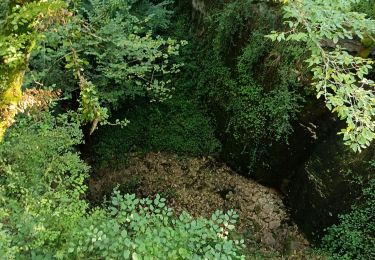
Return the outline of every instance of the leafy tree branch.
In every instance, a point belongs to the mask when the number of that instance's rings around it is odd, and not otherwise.
[[[345,143],[355,151],[360,151],[369,146],[375,137],[375,103],[374,82],[366,77],[373,67],[373,60],[359,56],[354,56],[346,50],[341,41],[345,40],[362,41],[362,45],[368,44],[368,40],[372,41],[375,34],[375,21],[369,18],[364,14],[352,11],[352,5],[358,3],[358,0],[351,0],[347,1],[339,0],[326,1],[320,0],[297,0],[293,1],[284,1],[284,23],[291,29],[286,32],[272,32],[268,37],[275,41],[300,41],[305,42],[311,54],[307,62],[313,74],[314,83],[317,93],[317,98],[324,97],[328,109],[337,114],[339,118],[346,121],[347,127],[341,130]],[[333,50],[325,45],[328,40],[334,44]]]

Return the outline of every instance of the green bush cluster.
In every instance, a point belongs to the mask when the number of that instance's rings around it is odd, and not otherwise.
[[[92,208],[83,198],[86,188],[84,183],[90,168],[81,160],[75,146],[81,143],[82,134],[77,123],[70,123],[66,116],[52,116],[47,113],[36,119],[18,118],[18,123],[8,131],[6,138],[0,147],[0,254],[2,259],[186,259],[242,259],[243,241],[230,239],[230,234],[238,217],[232,210],[225,213],[218,211],[214,213],[210,219],[192,217],[186,213],[176,216],[171,209],[166,206],[166,200],[157,195],[154,199],[138,199],[133,195],[122,195],[116,190],[110,199],[99,208]]]
[[[7,136],[0,146],[0,221],[1,225],[0,254],[4,259],[39,259],[43,256],[51,259],[57,252],[69,239],[69,232],[74,232],[73,227],[84,217],[84,213],[88,208],[88,204],[80,199],[86,189],[83,181],[88,175],[89,167],[80,158],[74,147],[81,142],[82,134],[77,123],[67,123],[64,117],[55,118],[45,113],[40,120],[18,119],[18,123],[7,132]]]
[[[126,153],[135,151],[139,152],[160,151],[173,152],[180,155],[205,156],[218,153],[222,147],[216,136],[216,123],[207,111],[211,110],[200,97],[198,92],[197,79],[202,70],[194,44],[193,34],[188,18],[185,13],[178,13],[173,16],[174,23],[164,33],[170,35],[176,39],[189,41],[187,45],[180,49],[180,55],[171,58],[172,63],[183,64],[180,72],[171,78],[172,97],[162,102],[155,102],[148,104],[146,99],[135,99],[130,106],[125,105],[112,115],[116,118],[126,117],[131,122],[124,128],[110,126],[99,128],[93,137],[93,148],[96,164],[102,167],[124,163],[127,157]]]
[[[362,1],[358,1],[358,2],[355,6],[355,11],[367,14],[370,18],[375,19],[375,3],[371,0],[360,0]]]
[[[114,165],[114,161],[121,163],[129,151],[164,151],[175,152],[179,154],[204,155],[215,153],[220,149],[220,144],[214,135],[214,124],[206,115],[205,111],[193,95],[192,75],[199,69],[190,53],[191,47],[180,48],[180,43],[189,38],[188,25],[183,19],[178,18],[176,23],[171,23],[171,1],[150,1],[146,0],[130,1],[119,1],[109,0],[103,1],[89,0],[83,1],[71,8],[76,15],[62,26],[57,24],[47,32],[38,49],[32,56],[25,86],[53,86],[62,90],[65,101],[62,105],[62,110],[76,109],[76,98],[80,101],[79,111],[84,112],[79,118],[85,118],[86,123],[96,116],[91,113],[99,106],[105,108],[105,114],[110,116],[108,120],[114,122],[118,119],[124,119],[131,121],[126,127],[104,126],[106,119],[100,121],[98,131],[93,138],[93,151],[96,164],[103,166]],[[90,88],[82,89],[73,72],[78,65],[90,84]],[[81,103],[86,102],[95,105],[85,109]],[[173,75],[180,70],[184,72]],[[74,57],[75,51],[78,57]]]
[[[285,89],[278,89],[265,94],[260,86],[248,85],[241,88],[238,96],[229,107],[229,110],[232,116],[229,121],[227,131],[232,134],[239,141],[244,143],[257,141],[260,142],[266,139],[277,141],[281,140],[286,141],[288,136],[293,130],[289,120],[293,119],[298,108],[298,96],[284,88]]]
[[[161,35],[170,24],[170,9],[171,1],[160,1],[156,3],[147,0],[131,1],[127,0],[123,1],[109,0],[102,1],[94,0],[73,2],[69,10],[72,15],[61,23],[54,23],[48,31],[30,61],[30,71],[27,76],[26,86],[47,87],[51,86],[61,89],[64,97],[68,100],[64,105],[70,109],[78,110],[79,114],[77,118],[85,123],[89,123],[97,119],[100,125],[109,124],[107,120],[113,111],[125,104],[130,104],[137,98],[144,98],[150,101],[161,101],[170,98],[172,89],[170,80],[171,76],[179,71],[180,64],[171,62],[171,58],[178,55],[180,47],[186,43],[182,41],[177,41],[168,36]],[[122,116],[123,124],[127,122]]]
[[[196,103],[174,96],[171,100],[167,100],[161,104],[153,104],[145,106],[137,106],[125,115],[131,122],[125,127],[103,126],[94,134],[93,149],[96,166],[103,167],[114,166],[125,162],[129,152],[141,152],[158,151],[173,152],[182,155],[204,156],[215,153],[220,150],[220,144],[215,135],[213,124]]]
[[[339,223],[327,229],[327,234],[322,238],[323,249],[331,254],[333,259],[356,259],[360,260],[371,259],[375,258],[375,180],[373,177],[367,186],[363,191],[363,196],[358,204],[355,205],[350,213],[341,215]]]
[[[296,64],[304,53],[303,48],[297,44],[287,44],[277,45],[267,41],[265,36],[278,21],[278,11],[272,8],[264,1],[239,0],[230,2],[210,11],[205,22],[205,26],[209,30],[203,38],[196,38],[193,43],[196,47],[200,62],[197,80],[197,92],[200,98],[209,107],[218,127],[223,141],[236,146],[239,152],[254,159],[249,164],[250,168],[261,162],[263,154],[271,149],[273,144],[287,142],[289,136],[293,131],[293,123],[300,109],[306,94],[302,89],[302,84],[300,80],[303,71],[298,71],[290,64]]]

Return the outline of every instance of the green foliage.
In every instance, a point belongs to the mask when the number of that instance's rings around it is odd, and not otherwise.
[[[58,11],[64,7],[64,3],[58,0],[40,1],[23,1],[23,3],[13,0],[7,0],[1,2],[0,25],[0,57],[1,61],[0,66],[0,93],[4,92],[9,86],[5,85],[10,79],[15,70],[20,69],[25,71],[27,58],[34,46],[37,39],[41,36],[40,32],[46,24],[42,17],[46,17],[51,19],[54,12]]]
[[[98,211],[80,225],[80,230],[69,243],[68,252],[75,256],[111,259],[147,259],[154,258],[159,259],[163,258],[172,259],[199,259],[206,258],[210,259],[219,258],[244,259],[239,253],[243,242],[226,238],[228,231],[233,230],[237,216],[232,210],[225,214],[218,211],[208,220],[202,218],[194,219],[186,213],[182,213],[178,218],[174,216],[172,210],[165,206],[165,200],[158,195],[153,199],[136,199],[135,195],[120,195],[116,190],[106,211]]]
[[[132,1],[132,7],[131,9],[135,16],[142,18],[143,17],[147,17],[147,29],[156,32],[163,32],[170,29],[172,25],[171,22],[171,18],[174,12],[170,10],[174,2],[173,0],[162,0],[158,1],[142,0],[138,0],[136,1]]]
[[[78,154],[73,147],[81,143],[82,135],[78,125],[74,123],[68,123],[66,116],[53,117],[46,113],[42,113],[39,118],[31,119],[23,117],[19,118],[20,122],[12,128],[0,149],[2,169],[6,175],[3,177],[9,177],[12,179],[12,189],[7,188],[7,194],[17,194],[22,196],[23,192],[22,189],[35,189],[34,192],[46,193],[52,190],[60,190],[65,191],[68,187],[84,191],[84,189],[79,187],[79,180],[87,176],[88,168],[80,160]],[[68,171],[71,174],[65,176]],[[7,178],[1,179],[7,181]],[[23,188],[22,185],[28,185]],[[26,148],[24,144],[28,144]],[[34,195],[41,195],[37,193]]]
[[[175,96],[171,99],[166,101],[161,104],[153,104],[146,106],[142,105],[136,106],[125,114],[131,122],[124,128],[110,126],[99,129],[94,138],[95,165],[102,167],[114,166],[125,162],[127,153],[137,151],[141,152],[158,151],[162,151],[173,152],[182,155],[192,155],[197,156],[208,155],[217,152],[220,148],[220,144],[215,137],[213,125],[200,109],[198,105],[191,101],[186,100],[186,96]]]
[[[329,110],[338,114],[339,118],[346,121],[348,127],[340,132],[344,137],[345,144],[349,145],[354,151],[358,151],[369,146],[371,142],[375,137],[375,123],[373,119],[375,112],[374,102],[375,96],[372,90],[375,82],[365,77],[372,68],[373,60],[360,57],[355,57],[348,53],[341,42],[346,39],[352,40],[357,37],[363,40],[367,37],[373,38],[375,30],[375,21],[367,18],[365,14],[352,11],[353,5],[361,2],[357,0],[345,1],[341,0],[327,1],[303,0],[305,1],[290,1],[283,7],[285,24],[289,27],[289,31],[280,33],[274,32],[268,37],[275,41],[303,41],[311,52],[311,56],[306,60],[313,73],[314,84],[317,94],[317,98],[324,97]],[[325,45],[327,41],[335,45],[334,50],[327,49]]]
[[[14,118],[18,112],[17,107],[22,95],[21,89],[25,71],[28,63],[29,57],[37,41],[40,37],[50,21],[61,18],[61,14],[64,7],[64,2],[59,0],[48,0],[44,1],[38,0],[28,0],[24,1],[6,0],[0,4],[0,97],[0,141],[1,141],[7,128],[13,124]]]
[[[363,192],[362,203],[358,203],[353,209],[352,212],[340,216],[340,223],[329,228],[328,227],[327,233],[323,239],[323,249],[331,254],[333,259],[371,259],[375,257],[375,218],[374,220],[375,212],[375,179],[372,179],[367,188],[365,188]]]
[[[202,69],[196,56],[194,44],[189,44],[180,50],[180,55],[171,58],[171,62],[185,65],[180,68],[181,72],[172,76],[170,85],[173,89],[173,97],[162,102],[154,102],[147,105],[147,100],[137,99],[130,105],[125,105],[112,115],[115,117],[125,116],[130,122],[125,128],[115,127],[104,127],[98,131],[94,138],[93,144],[95,156],[95,164],[101,167],[117,166],[127,160],[127,152],[138,152],[161,151],[172,152],[181,155],[206,156],[220,151],[221,145],[215,135],[215,122],[208,115],[209,108],[205,107],[199,99],[197,92],[196,78],[200,74]],[[181,14],[173,16],[173,23],[166,34],[171,34],[171,38],[193,41],[190,24],[188,18]]]
[[[291,121],[296,117],[296,113],[300,106],[301,97],[296,92],[288,90],[290,85],[297,85],[295,73],[290,73],[290,68],[279,63],[276,77],[279,81],[277,86],[271,86],[271,90],[265,90],[269,88],[268,84],[274,84],[271,78],[265,75],[261,76],[257,75],[258,70],[256,62],[262,59],[270,46],[263,44],[263,36],[259,31],[252,33],[251,38],[238,59],[237,67],[237,71],[239,79],[234,97],[228,108],[231,115],[228,126],[228,131],[232,133],[240,141],[246,143],[250,141],[261,141],[266,139],[276,141],[282,140],[287,141],[288,135],[293,132]],[[288,56],[293,60],[300,53],[298,47],[284,46],[288,51]],[[268,72],[268,67],[273,65],[267,63],[262,72]],[[285,63],[290,63],[286,59]],[[263,76],[268,79],[262,79]]]
[[[234,137],[244,143],[251,141],[258,141],[266,139],[271,139],[275,141],[283,140],[287,141],[288,134],[293,131],[290,120],[294,118],[299,107],[298,104],[298,98],[294,93],[289,91],[286,89],[279,88],[265,94],[260,87],[252,85],[248,85],[240,89],[239,95],[229,107],[229,109],[232,115],[229,122],[227,131],[233,133]]]
[[[213,20],[212,27],[216,33],[214,36],[213,44],[214,50],[217,55],[224,55],[228,54],[229,49],[236,39],[236,35],[237,36],[245,29],[248,24],[248,20],[253,16],[253,12],[249,12],[248,7],[252,5],[253,0],[242,0],[236,1],[224,5],[223,9],[213,14],[211,19]]]
[[[88,175],[88,168],[80,159],[78,154],[73,147],[81,142],[82,134],[77,124],[67,123],[65,117],[55,118],[45,113],[40,120],[24,119],[19,118],[18,124],[10,129],[4,141],[0,147],[0,217],[2,238],[0,244],[0,255],[7,255],[9,259],[30,258],[35,259],[42,256],[50,258],[59,250],[58,245],[66,243],[68,234],[79,220],[87,208],[87,203],[80,200],[86,189],[83,182]]]
[[[292,123],[295,119],[303,101],[304,91],[297,91],[300,86],[299,77],[304,72],[295,70],[290,64],[296,64],[304,52],[299,44],[284,44],[276,45],[266,41],[264,36],[277,20],[277,12],[270,8],[265,1],[253,1],[241,0],[222,5],[222,9],[211,10],[206,21],[206,26],[210,30],[202,44],[202,39],[196,39],[198,47],[196,51],[201,55],[197,81],[198,93],[213,113],[220,128],[226,130],[223,139],[231,145],[235,145],[238,152],[251,155],[255,161],[248,163],[252,166],[262,160],[261,154],[277,142],[287,142],[289,136],[293,131]],[[251,13],[247,10],[256,10]]]
[[[358,12],[367,14],[371,19],[375,19],[375,3],[371,0],[362,0],[360,1],[354,5],[354,10]]]
[[[35,118],[18,118],[18,123],[11,128],[0,148],[0,255],[6,259],[130,259],[159,258],[180,259],[199,259],[206,258],[245,259],[241,254],[244,240],[239,241],[229,238],[238,217],[232,210],[225,213],[218,211],[214,213],[210,219],[194,218],[185,213],[175,217],[172,210],[166,206],[166,200],[157,195],[154,199],[138,199],[133,195],[121,195],[117,190],[103,207],[90,209],[88,204],[82,197],[86,189],[84,182],[89,169],[80,158],[74,147],[81,142],[82,134],[77,123],[69,123],[66,116],[53,117],[46,112]]]
[[[125,103],[129,103],[137,97],[145,97],[151,101],[162,101],[170,98],[171,87],[169,87],[171,74],[178,73],[180,65],[170,61],[171,57],[178,55],[179,47],[185,43],[157,35],[153,30],[159,30],[165,28],[168,24],[169,11],[164,7],[170,2],[166,1],[158,4],[153,4],[149,1],[139,1],[91,0],[80,6],[74,8],[75,15],[63,25],[57,25],[49,31],[40,46],[31,63],[33,69],[30,73],[28,83],[36,82],[45,86],[55,85],[62,89],[65,96],[69,98],[76,95],[78,86],[81,90],[79,111],[81,121],[88,122],[98,120],[100,124],[106,124],[110,112]]]
[[[339,49],[329,53],[322,59],[317,54],[308,60],[310,66],[316,66],[311,70],[314,74],[314,80],[316,80],[317,98],[324,96],[327,108],[337,113],[339,118],[346,121],[348,128],[340,130],[346,145],[349,145],[354,151],[358,151],[369,146],[374,137],[375,122],[372,119],[375,114],[375,108],[373,104],[375,97],[372,90],[368,88],[373,86],[373,82],[363,77],[372,67],[372,61],[368,59],[363,59],[359,57],[354,57],[344,51]],[[325,64],[323,68],[318,65]],[[350,71],[354,68],[355,72]]]

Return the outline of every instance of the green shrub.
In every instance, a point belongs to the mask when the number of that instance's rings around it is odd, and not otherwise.
[[[203,156],[211,155],[220,151],[221,145],[215,134],[215,121],[208,115],[209,108],[199,100],[200,96],[197,90],[196,79],[202,69],[196,57],[197,53],[193,44],[193,38],[188,18],[181,13],[173,17],[174,22],[167,33],[176,39],[192,41],[192,43],[181,48],[180,55],[170,58],[175,64],[185,64],[180,68],[181,72],[170,79],[173,90],[171,98],[162,102],[154,102],[148,105],[145,99],[137,99],[132,103],[130,109],[127,105],[114,113],[114,117],[121,118],[125,116],[131,122],[125,127],[102,127],[94,135],[93,145],[96,165],[103,167],[112,166],[126,162],[127,152],[138,151],[142,152],[157,151],[163,151],[176,153],[180,155]]]
[[[43,114],[41,120],[33,120],[25,118],[19,118],[17,124],[8,131],[4,141],[0,145],[0,218],[2,238],[0,245],[0,255],[9,257],[5,259],[23,258],[36,259],[41,256],[51,258],[58,250],[60,246],[66,243],[69,232],[74,232],[73,227],[79,222],[88,206],[86,202],[79,199],[87,189],[83,182],[88,175],[89,167],[79,158],[79,154],[75,151],[74,146],[81,143],[82,134],[77,123],[67,123],[65,117],[54,118],[48,114]]]
[[[232,211],[225,213],[218,211],[214,213],[210,219],[190,217],[186,212],[176,217],[171,209],[166,206],[166,200],[157,195],[154,199],[138,199],[133,195],[122,195],[116,190],[109,201],[99,208],[90,208],[88,203],[82,198],[86,189],[84,182],[90,168],[82,161],[74,147],[81,143],[82,134],[77,123],[69,123],[66,116],[54,117],[48,114],[42,114],[38,119],[18,118],[18,123],[8,130],[5,140],[0,146],[0,254],[2,259],[148,259],[152,258],[187,259],[245,259],[242,255],[243,241],[231,240],[230,235],[238,216]]]
[[[224,150],[234,151],[239,156],[246,156],[249,162],[247,166],[251,172],[256,165],[269,163],[264,158],[264,154],[270,152],[274,144],[288,142],[288,138],[293,132],[293,126],[307,93],[302,87],[301,79],[304,72],[303,69],[297,69],[290,64],[297,64],[306,51],[299,45],[290,43],[278,45],[266,41],[265,37],[276,20],[277,12],[269,8],[263,3],[256,4],[251,1],[234,1],[224,6],[222,10],[213,10],[207,21],[207,27],[212,29],[203,41],[197,38],[197,50],[205,54],[200,54],[200,69],[197,73],[197,92],[200,97],[207,105],[214,116],[219,127],[218,131],[225,146]],[[233,15],[236,10],[248,10],[251,8],[256,10],[256,15],[245,14],[241,11]]]
[[[360,0],[362,1],[358,1],[358,2],[355,6],[355,11],[367,14],[367,15],[373,19],[375,18],[375,3],[371,0]]]
[[[69,242],[68,252],[75,256],[86,257],[116,259],[122,258],[127,259],[131,257],[135,259],[223,259],[245,259],[240,253],[243,241],[227,239],[226,232],[233,229],[237,216],[232,210],[225,214],[218,211],[208,220],[203,218],[194,219],[186,213],[182,213],[178,218],[174,216],[172,210],[165,206],[165,200],[158,195],[153,199],[138,199],[133,195],[120,195],[116,190],[107,208],[101,211],[97,210],[88,218],[79,224],[77,231]]]
[[[369,184],[364,190],[362,199],[363,203],[358,203],[349,214],[340,215],[340,223],[327,229],[327,234],[323,237],[323,249],[332,254],[332,258],[337,259],[375,259],[375,179],[372,179]]]
[[[94,148],[96,166],[107,167],[110,165],[114,166],[123,163],[126,159],[127,153],[136,151],[141,152],[158,151],[173,152],[182,155],[188,155],[199,156],[210,155],[220,150],[220,142],[216,139],[213,125],[208,117],[204,115],[198,105],[193,102],[184,100],[176,95],[169,100],[162,103],[145,106],[138,106],[133,110],[129,111],[126,116],[131,122],[125,127],[101,127],[95,135]]]
[[[89,123],[99,119],[99,125],[109,124],[107,120],[113,111],[125,104],[130,104],[137,98],[144,98],[150,101],[163,101],[171,96],[171,76],[179,71],[180,64],[171,62],[171,58],[178,55],[179,49],[186,42],[179,42],[167,36],[162,38],[161,34],[169,25],[171,12],[167,8],[172,1],[160,1],[154,5],[153,1],[143,0],[132,1],[128,0],[119,1],[115,0],[89,0],[75,2],[68,11],[73,15],[61,24],[55,22],[47,32],[30,60],[30,71],[27,75],[26,86],[52,86],[61,89],[64,97],[69,101],[64,104],[65,113],[67,109],[78,109],[79,114],[78,119],[85,123]],[[126,124],[127,120],[121,117],[117,124]]]
[[[298,101],[298,96],[284,88],[278,88],[266,94],[259,86],[249,85],[241,88],[238,96],[234,99],[229,107],[231,115],[229,122],[227,131],[231,133],[236,139],[243,143],[253,141],[259,141],[267,139],[277,141],[282,140],[287,141],[288,135],[294,131],[290,123],[290,121],[296,116],[296,112],[299,108]]]

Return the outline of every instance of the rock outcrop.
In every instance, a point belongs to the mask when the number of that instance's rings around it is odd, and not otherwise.
[[[131,157],[128,166],[116,171],[101,172],[94,178],[90,179],[89,187],[92,198],[98,200],[102,200],[103,196],[110,193],[117,184],[122,192],[136,193],[139,197],[152,196],[158,193],[167,198],[169,205],[177,212],[186,211],[195,216],[204,216],[208,217],[217,209],[227,210],[235,209],[239,216],[239,220],[235,229],[245,237],[248,249],[259,250],[265,253],[271,252],[278,255],[287,255],[306,254],[308,243],[300,233],[296,225],[290,220],[288,212],[282,201],[282,195],[274,189],[263,186],[256,182],[241,176],[232,171],[229,167],[210,158],[183,158],[173,155],[157,153],[149,153],[145,157],[135,155]]]

